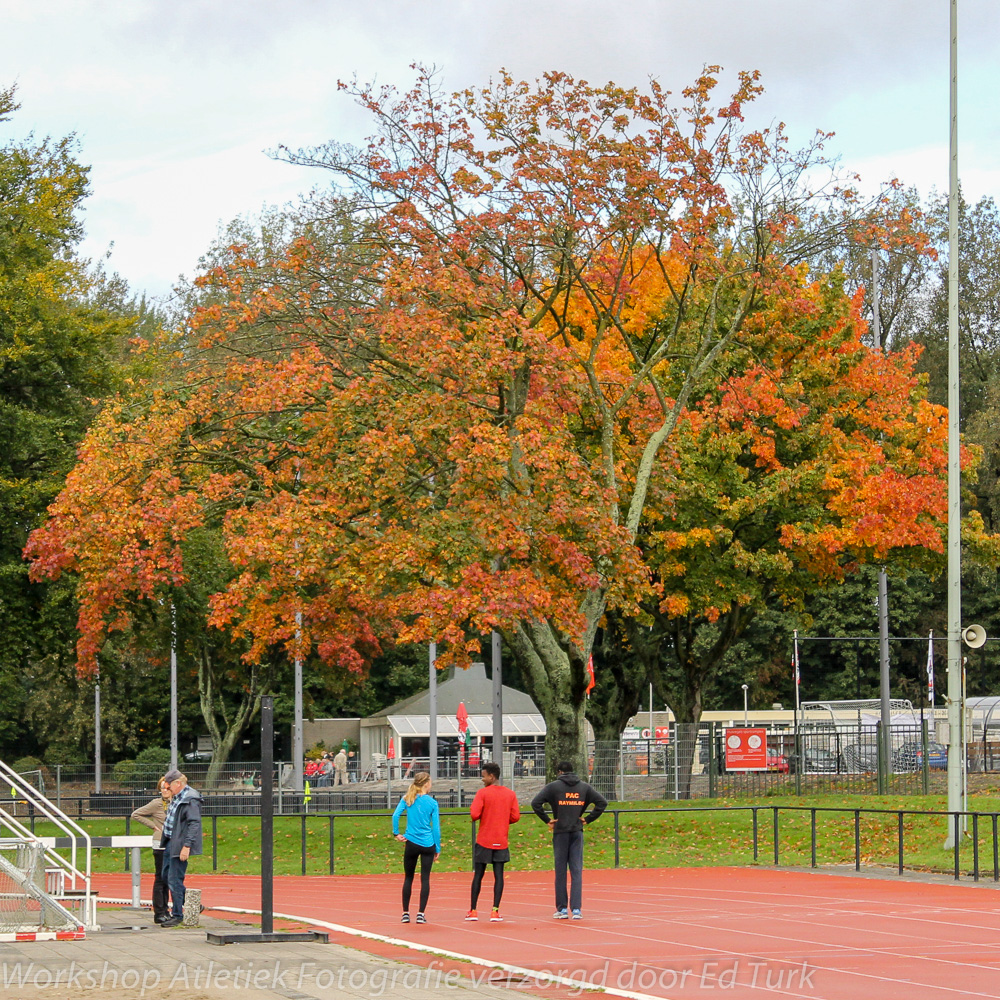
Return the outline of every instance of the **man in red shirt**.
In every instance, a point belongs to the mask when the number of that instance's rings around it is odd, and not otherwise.
[[[479,920],[476,909],[486,866],[492,864],[494,876],[494,895],[490,921],[497,922],[502,920],[499,909],[504,887],[504,865],[510,858],[508,839],[510,825],[519,821],[520,813],[518,802],[513,790],[497,783],[500,776],[500,768],[496,763],[488,762],[482,765],[481,778],[484,787],[478,791],[470,808],[471,819],[480,823],[474,850],[474,876],[471,889],[471,908],[465,919],[469,921]]]

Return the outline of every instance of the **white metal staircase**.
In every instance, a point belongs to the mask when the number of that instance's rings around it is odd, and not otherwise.
[[[0,760],[0,787],[3,791],[0,808],[0,937],[43,931],[74,933],[98,929],[96,895],[91,886],[92,854],[91,838],[84,829],[5,763]],[[21,801],[41,820],[46,821],[69,840],[68,857],[49,847],[13,813]]]

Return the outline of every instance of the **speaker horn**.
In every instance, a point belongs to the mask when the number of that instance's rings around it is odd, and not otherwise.
[[[962,638],[967,646],[974,649],[982,647],[985,644],[987,637],[985,630],[982,626],[974,624],[969,626],[962,631]]]

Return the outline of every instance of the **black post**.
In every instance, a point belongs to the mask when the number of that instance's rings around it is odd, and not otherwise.
[[[261,931],[264,935],[273,933],[273,818],[273,741],[274,737],[273,716],[273,697],[264,695],[261,699]]]

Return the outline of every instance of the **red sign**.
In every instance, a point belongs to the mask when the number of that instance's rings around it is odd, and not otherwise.
[[[653,732],[652,737],[648,727],[642,729],[640,735],[642,740],[646,740],[653,738],[656,743],[660,745],[664,745],[669,743],[670,731],[670,726],[655,726]]]
[[[767,771],[767,734],[765,728],[729,728],[724,731],[725,767],[727,771]]]

